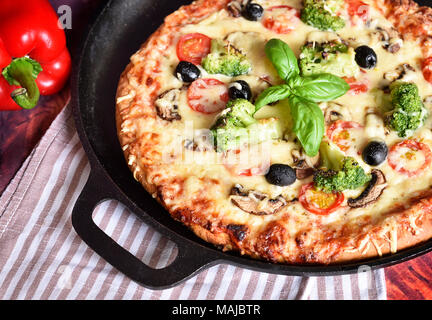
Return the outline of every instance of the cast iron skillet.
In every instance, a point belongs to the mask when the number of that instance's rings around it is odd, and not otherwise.
[[[120,74],[128,64],[129,58],[140,46],[163,22],[163,18],[183,4],[189,4],[188,0],[111,0],[103,8],[85,37],[76,61],[72,81],[72,86],[74,114],[77,130],[91,165],[91,174],[73,210],[72,223],[79,236],[96,252],[112,265],[132,279],[148,288],[159,289],[171,287],[191,277],[200,271],[216,264],[226,263],[259,271],[286,275],[307,276],[322,276],[344,274],[358,272],[359,268],[366,266],[372,269],[393,265],[420,255],[432,250],[432,240],[420,245],[392,255],[365,261],[340,265],[320,266],[279,265],[243,257],[235,253],[224,253],[201,240],[181,224],[173,220],[167,212],[135,181],[126,165],[117,137],[115,122],[115,93]],[[116,199],[125,205],[144,222],[177,244],[178,255],[172,264],[163,269],[152,269],[116,243],[100,229],[92,220],[92,212],[99,203],[108,199]]]

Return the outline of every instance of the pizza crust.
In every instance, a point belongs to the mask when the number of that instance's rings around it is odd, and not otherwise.
[[[186,189],[184,179],[174,175],[161,164],[164,155],[158,147],[163,139],[161,132],[170,124],[157,116],[154,103],[158,95],[160,70],[159,58],[175,40],[174,35],[184,25],[201,21],[213,13],[226,7],[230,0],[199,0],[181,8],[166,18],[164,23],[142,46],[120,77],[117,93],[116,118],[118,136],[128,165],[135,179],[141,183],[147,191],[165,207],[172,217],[187,226],[200,238],[225,250],[237,250],[242,254],[279,263],[314,264],[331,264],[375,257],[398,251],[428,240],[432,237],[432,191],[427,191],[411,199],[407,205],[395,207],[392,211],[373,221],[367,219],[354,225],[346,225],[320,230],[315,228],[299,230],[295,235],[285,227],[291,222],[288,214],[281,213],[271,219],[254,217],[255,221],[261,221],[259,228],[244,222],[233,221],[220,214],[221,209],[217,201],[207,194],[222,189],[218,182],[211,179],[199,181],[203,191],[192,199],[184,195]],[[404,36],[418,39],[422,46],[425,58],[431,55],[432,9],[420,7],[411,0],[377,0],[376,5]],[[144,126],[160,129],[137,136],[137,127]],[[399,24],[400,16],[409,16],[410,24]]]

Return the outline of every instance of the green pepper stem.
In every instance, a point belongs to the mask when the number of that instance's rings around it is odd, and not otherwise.
[[[21,61],[15,60],[9,67],[8,71],[10,76],[17,82],[18,82],[21,88],[14,90],[11,94],[12,99],[21,107],[25,109],[32,109],[37,105],[40,95],[39,89],[33,76],[33,66],[30,62],[22,60]]]

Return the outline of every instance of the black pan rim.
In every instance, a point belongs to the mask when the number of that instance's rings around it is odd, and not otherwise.
[[[206,267],[212,266],[216,264],[229,264],[257,271],[278,274],[296,276],[325,276],[340,275],[356,273],[360,270],[374,270],[387,267],[407,261],[432,251],[432,240],[420,244],[393,254],[362,261],[362,260],[341,264],[319,265],[303,265],[277,264],[261,260],[257,260],[234,253],[223,252],[210,244],[205,245],[197,242],[201,240],[197,236],[195,241],[184,237],[177,232],[160,223],[148,215],[143,208],[138,207],[127,195],[127,190],[122,190],[105,169],[90,141],[83,123],[80,95],[80,76],[82,72],[82,61],[91,46],[91,40],[95,27],[104,17],[105,12],[114,5],[125,0],[111,0],[102,5],[92,24],[88,28],[81,43],[74,52],[74,65],[71,78],[71,102],[73,109],[73,114],[78,134],[91,165],[91,171],[96,172],[110,183],[108,187],[112,193],[116,194],[116,200],[120,201],[134,213],[139,211],[141,216],[147,216],[144,222],[154,228],[175,243],[183,242],[200,250],[211,257],[211,262]]]

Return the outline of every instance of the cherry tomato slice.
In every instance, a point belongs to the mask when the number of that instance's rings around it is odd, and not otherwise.
[[[368,92],[369,90],[369,82],[367,79],[363,79],[362,81],[355,79],[357,78],[351,77],[344,77],[343,79],[349,84],[350,88],[350,89],[348,93],[352,95],[356,95]]]
[[[263,20],[263,25],[268,29],[276,33],[281,34],[287,34],[294,30],[300,21],[300,14],[298,10],[290,6],[284,5],[274,6],[266,10]]]
[[[271,164],[270,153],[266,150],[264,145],[252,145],[240,150],[230,150],[226,152],[223,156],[223,163],[226,168],[232,175],[241,176],[248,176],[246,177],[265,175],[269,170]]]
[[[422,64],[422,70],[425,80],[431,83],[432,83],[432,57],[428,57],[430,58],[425,59]]]
[[[356,23],[356,17],[360,18],[363,22],[367,21],[369,17],[369,12],[370,8],[369,5],[359,0],[345,0],[346,4],[347,3],[348,7],[347,11],[351,18],[352,23],[355,25]]]
[[[315,214],[320,215],[327,215],[335,211],[340,207],[343,202],[345,197],[342,192],[328,194],[321,191],[315,189],[313,182],[303,186],[300,191],[299,200],[303,207],[308,211]]]
[[[430,166],[432,159],[432,153],[428,145],[422,143],[415,140],[406,140],[394,145],[391,149],[389,153],[388,162],[391,168],[396,171],[409,177],[417,176]],[[416,152],[420,152],[424,158],[424,161],[415,169],[409,169],[404,165],[403,161],[408,162],[410,161],[413,162],[416,160]]]
[[[221,111],[225,108],[227,103],[229,99],[228,89],[226,84],[216,79],[208,78],[200,79],[193,82],[190,86],[187,93],[188,104],[192,110],[200,112],[206,114],[210,114],[215,113]]]
[[[211,49],[211,38],[203,34],[199,33],[190,33],[182,36],[177,44],[177,55],[180,61],[186,61],[197,65],[201,64],[203,58],[209,54]]]
[[[348,121],[338,120],[332,124],[328,127],[326,133],[327,137],[339,147],[342,151],[346,152],[353,147],[357,143],[356,138],[352,131],[355,130],[362,130],[364,127],[360,124],[356,122],[352,121]]]

